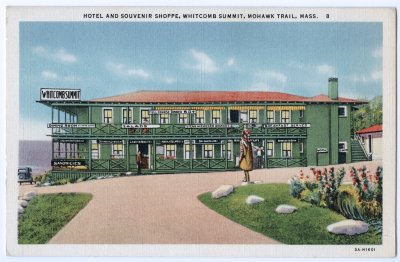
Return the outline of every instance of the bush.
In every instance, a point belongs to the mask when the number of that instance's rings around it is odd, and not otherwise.
[[[300,180],[296,179],[291,179],[290,184],[290,195],[295,198],[299,198],[300,196],[300,194],[305,188],[303,184]]]
[[[300,194],[300,200],[308,202],[310,202],[310,198],[311,192],[309,189],[307,189],[303,190]]]
[[[347,188],[339,192],[337,199],[336,206],[338,210],[341,214],[347,218],[357,220],[364,220],[361,210],[360,205],[360,203],[358,199],[358,195],[355,189],[351,188]]]

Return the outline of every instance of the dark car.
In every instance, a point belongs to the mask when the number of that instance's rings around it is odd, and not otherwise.
[[[33,181],[32,174],[32,169],[29,167],[18,168],[18,182],[20,185],[25,182],[27,182],[31,184],[34,182],[36,185],[36,183],[37,182]]]

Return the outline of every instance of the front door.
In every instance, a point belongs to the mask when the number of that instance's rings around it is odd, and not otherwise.
[[[338,160],[339,164],[340,164],[346,163],[346,152],[339,152],[339,158]]]
[[[138,144],[138,149],[142,154],[142,163],[141,168],[144,169],[149,169],[149,144]]]

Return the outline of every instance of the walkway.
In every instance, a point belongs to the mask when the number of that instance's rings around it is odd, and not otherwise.
[[[55,236],[49,243],[56,244],[214,244],[274,244],[279,242],[260,234],[252,231],[236,223],[231,221],[209,209],[196,199],[199,194],[213,190],[223,184],[239,185],[242,178],[242,171],[234,172],[164,175],[138,176],[98,180],[60,186],[48,187],[35,187],[28,185],[21,186],[21,195],[27,191],[35,190],[39,193],[74,192],[85,192],[93,194],[93,198],[86,207]],[[262,169],[251,172],[251,180],[262,180],[267,183],[286,183],[289,178],[298,173],[301,168],[290,168],[286,169]],[[365,162],[373,170],[381,162]]]

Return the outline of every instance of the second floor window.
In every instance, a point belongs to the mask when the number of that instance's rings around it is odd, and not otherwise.
[[[257,123],[257,110],[249,110],[249,123]]]
[[[205,119],[204,115],[205,115],[203,110],[197,110],[195,116],[195,122],[196,124],[200,124],[205,123]]]
[[[212,110],[212,123],[220,123],[221,121],[221,111],[217,110]]]
[[[123,108],[122,111],[122,123],[124,124],[128,124],[132,123],[132,118],[133,112],[132,114],[132,109]]]
[[[103,123],[106,124],[112,124],[113,122],[113,110],[110,108],[107,108],[103,109]]]
[[[290,121],[290,111],[288,110],[282,110],[281,113],[281,122],[284,123],[289,123]]]
[[[150,123],[150,119],[149,110],[145,109],[147,110],[141,110],[141,123]]]
[[[178,122],[181,124],[187,124],[188,122],[188,114],[186,113],[182,114],[179,114],[178,118]]]
[[[267,113],[267,123],[274,123],[274,111],[270,110],[268,110]]]
[[[100,159],[100,152],[99,143],[98,145],[97,140],[92,140],[91,143],[91,153],[92,159]]]
[[[160,117],[160,124],[168,124],[169,122],[169,114],[161,114]]]

